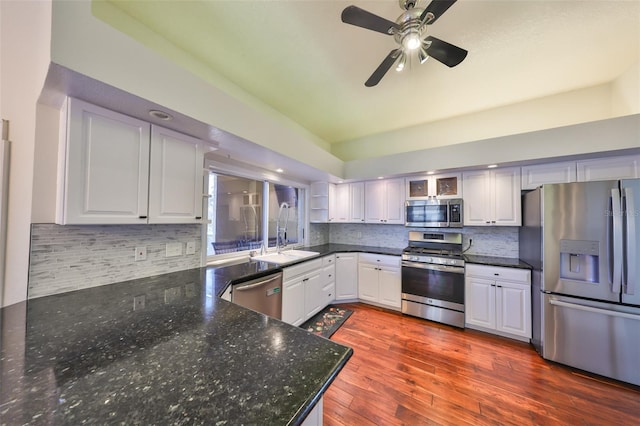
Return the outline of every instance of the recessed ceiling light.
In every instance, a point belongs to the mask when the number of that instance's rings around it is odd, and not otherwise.
[[[378,176],[377,179],[384,179],[384,177],[382,176]]]
[[[491,164],[493,165],[489,165],[486,167],[491,168],[496,168],[499,166],[496,164]]]
[[[432,171],[429,171],[428,170],[427,175],[432,175],[436,172]]]
[[[285,172],[284,171],[282,168],[278,168],[277,170],[276,168],[276,172],[281,173]]]
[[[169,121],[173,119],[173,116],[163,111],[157,110],[149,110],[149,115],[155,118],[165,121]]]

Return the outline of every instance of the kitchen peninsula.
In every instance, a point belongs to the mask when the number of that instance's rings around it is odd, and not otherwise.
[[[0,415],[2,424],[246,424],[293,425],[302,423],[352,354],[351,349],[266,316],[230,303],[218,297],[231,280],[270,273],[275,267],[265,263],[252,261],[224,268],[199,268],[34,299],[2,309]]]

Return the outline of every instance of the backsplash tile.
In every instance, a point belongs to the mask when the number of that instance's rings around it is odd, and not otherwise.
[[[408,244],[408,231],[413,230],[424,230],[424,228],[408,228],[402,225],[356,224],[340,223],[329,224],[311,224],[311,245],[329,243],[363,245],[367,246],[397,248],[405,248]],[[518,227],[465,227],[461,229],[436,229],[437,232],[459,232],[463,234],[463,250],[469,246],[469,240],[473,239],[473,245],[465,252],[469,254],[513,258],[519,258],[519,242]]]
[[[28,299],[76,290],[199,267],[201,258],[201,225],[86,225],[81,226],[46,224],[33,224],[31,232],[31,244]],[[183,243],[183,254],[188,241],[196,241],[196,254],[165,258],[165,243],[178,242]],[[145,246],[147,250],[147,260],[135,262],[134,257],[135,247]]]

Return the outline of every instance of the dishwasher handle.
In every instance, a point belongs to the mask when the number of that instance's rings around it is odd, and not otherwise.
[[[266,284],[276,280],[280,278],[279,274],[272,276],[267,279],[256,282],[251,282],[247,284],[243,285],[237,285],[232,287],[232,291],[246,291]]]

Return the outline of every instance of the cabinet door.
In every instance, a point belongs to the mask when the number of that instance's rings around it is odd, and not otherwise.
[[[323,305],[324,300],[323,293],[324,284],[321,278],[321,271],[316,271],[308,275],[303,279],[304,293],[304,300],[305,320],[310,318],[321,310],[326,305]]]
[[[520,168],[513,168],[511,169],[505,169],[495,170],[491,172],[492,186],[493,214],[491,220],[491,225],[508,226],[521,226],[521,211]]]
[[[461,174],[444,174],[442,175],[435,175],[430,177],[429,183],[430,195],[432,195],[430,190],[433,190],[433,195],[441,199],[456,198],[461,198],[462,194],[461,179]]]
[[[376,266],[365,264],[360,264],[358,270],[358,294],[360,299],[376,302],[379,302],[379,278],[378,269]]]
[[[404,224],[404,204],[405,200],[404,187],[404,179],[393,179],[385,181],[385,187],[384,210],[385,212],[384,223],[393,224]]]
[[[305,319],[305,297],[303,281],[303,277],[298,277],[292,280],[284,282],[283,286],[282,303],[282,321],[295,326],[301,325]]]
[[[544,184],[567,183],[576,181],[576,162],[563,162],[561,163],[555,163],[526,166],[521,167],[521,189],[525,190],[534,189]]]
[[[386,305],[399,309],[401,306],[401,276],[399,268],[394,268],[384,267],[379,269],[379,302]]]
[[[495,317],[495,281],[473,277],[465,277],[465,322],[469,324],[475,325],[491,329],[495,329],[496,324]]]
[[[628,155],[628,156],[605,158],[581,161],[577,161],[577,180],[581,182],[586,181],[609,180],[614,180],[640,177],[640,155]]]
[[[345,253],[337,253],[336,258],[336,300],[343,300],[358,299],[358,263],[357,254]]]
[[[349,184],[350,194],[349,202],[350,202],[349,222],[357,223],[361,223],[365,221],[365,197],[364,182],[358,182]]]
[[[369,181],[365,182],[365,222],[370,223],[383,223],[385,218],[384,211],[384,198],[385,184],[381,179],[376,181]]]
[[[149,168],[149,149],[150,127],[148,123],[101,108],[75,99],[69,99],[64,198],[57,220],[60,224],[135,224],[147,222],[147,211]]]
[[[349,184],[339,184],[334,187],[332,196],[330,200],[330,222],[349,222],[349,208],[350,204],[349,200],[350,192]]]
[[[463,173],[463,182],[464,204],[463,202],[464,216],[463,220],[465,226],[486,226],[490,225],[489,213],[490,199],[489,174],[488,171],[476,171]]]
[[[522,284],[502,282],[498,281],[496,285],[496,330],[524,337],[531,338],[531,295],[530,286]]]
[[[149,198],[149,223],[198,223],[202,221],[204,147],[202,141],[167,129],[152,126]]]

